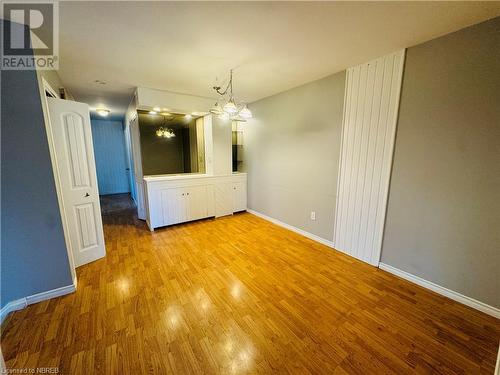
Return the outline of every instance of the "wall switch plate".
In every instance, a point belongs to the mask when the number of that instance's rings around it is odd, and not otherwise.
[[[315,211],[311,211],[310,215],[310,219],[312,220],[316,220],[316,215]]]

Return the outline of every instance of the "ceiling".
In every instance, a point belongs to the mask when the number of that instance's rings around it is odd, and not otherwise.
[[[236,99],[251,102],[345,69],[402,48],[412,46],[481,21],[500,15],[500,2],[154,2],[84,2],[60,2],[60,78],[77,100],[89,103],[92,108],[103,104],[115,115],[124,113],[137,86],[160,89],[196,95],[213,97],[212,87],[217,77],[224,82],[229,69],[234,68],[234,86]],[[98,79],[107,84],[95,83]]]

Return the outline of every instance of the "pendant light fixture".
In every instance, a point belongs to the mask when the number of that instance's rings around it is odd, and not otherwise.
[[[239,103],[234,99],[233,92],[233,70],[230,70],[230,74],[229,81],[227,85],[223,91],[221,86],[214,86],[213,88],[221,98],[215,103],[210,112],[224,119],[229,118],[233,120],[244,121],[247,119],[252,118],[252,113],[245,103]]]
[[[175,134],[173,130],[166,127],[168,119],[166,116],[162,116],[163,118],[165,127],[161,127],[156,130],[156,136],[161,138],[165,138],[169,139],[175,137]]]

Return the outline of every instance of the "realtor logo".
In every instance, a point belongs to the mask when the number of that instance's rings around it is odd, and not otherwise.
[[[2,1],[3,19],[3,41],[1,63],[2,69],[21,70],[58,70],[58,2],[46,1],[33,3],[10,1]]]

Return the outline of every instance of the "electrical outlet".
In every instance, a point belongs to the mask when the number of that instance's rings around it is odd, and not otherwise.
[[[312,220],[316,220],[316,215],[315,211],[311,211],[310,215],[310,219]]]

